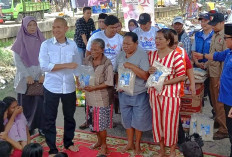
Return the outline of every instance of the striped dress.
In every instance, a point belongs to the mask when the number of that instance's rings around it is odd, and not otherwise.
[[[181,86],[181,82],[178,83],[169,85],[164,85],[161,93],[157,93],[154,88],[149,88],[148,93],[149,91],[150,97],[150,104],[152,108],[153,116],[153,137],[155,142],[160,142],[162,136],[163,138],[164,136],[164,144],[167,146],[171,146],[177,142],[177,136],[179,117],[180,95]],[[185,74],[185,68],[182,56],[181,57],[180,53],[174,50],[166,56],[164,58],[160,59],[158,55],[158,51],[153,51],[155,52],[150,51],[149,54],[149,62],[152,67],[154,61],[158,61],[159,62],[165,66],[172,69],[172,71],[170,75],[166,78],[166,80],[170,80],[177,77],[184,76]]]

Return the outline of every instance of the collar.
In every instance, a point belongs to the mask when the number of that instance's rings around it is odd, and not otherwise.
[[[104,65],[107,59],[103,53],[102,61],[101,59],[101,64],[99,65]],[[92,66],[93,64],[93,59],[91,55],[86,59],[91,62]]]
[[[222,30],[216,33],[218,35],[224,35],[224,29],[222,29]]]
[[[88,23],[89,22],[91,18],[89,18],[87,22],[85,21],[84,16],[81,18],[85,23]]]
[[[60,44],[59,43],[55,37],[53,37],[52,43],[54,44],[58,44],[56,43]],[[65,43],[68,45],[69,44],[69,40],[65,37],[66,41]]]

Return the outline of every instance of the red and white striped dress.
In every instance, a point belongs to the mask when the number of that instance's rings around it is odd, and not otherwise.
[[[181,82],[178,83],[170,85],[164,85],[161,93],[157,93],[154,88],[149,88],[150,100],[150,104],[152,108],[153,116],[153,137],[155,142],[160,142],[162,136],[163,138],[164,136],[164,144],[167,146],[171,146],[177,142],[177,136],[179,117],[180,96]],[[161,59],[159,58],[158,53],[157,51],[152,52],[149,52],[149,62],[152,67],[152,65],[155,60],[159,62],[165,66],[169,68],[173,68],[171,73],[166,79],[166,80],[170,80],[177,77],[184,76],[185,74],[185,68],[182,56],[181,57],[180,53],[174,50],[174,51],[169,54],[163,58]]]

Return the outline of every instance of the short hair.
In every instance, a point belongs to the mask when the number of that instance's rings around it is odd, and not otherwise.
[[[101,38],[97,38],[95,39],[91,42],[91,46],[93,44],[97,44],[101,47],[99,48],[105,49],[105,44],[104,40],[100,39]]]
[[[23,148],[22,155],[22,157],[42,157],[43,155],[43,150],[42,146],[38,143],[31,143],[27,145]]]
[[[138,26],[138,24],[136,20],[134,19],[130,19],[128,22],[128,27],[130,23],[133,22],[137,28]]]
[[[106,17],[104,22],[106,26],[118,24],[116,23],[119,23],[119,20],[116,16],[112,15],[110,15]]]
[[[197,142],[193,141],[188,141],[182,144],[183,152],[184,157],[203,157],[203,153],[201,148],[198,144]]]
[[[62,17],[56,17],[56,20],[55,18],[54,22],[58,21],[63,23],[65,25],[63,26],[68,26],[67,21]]]
[[[60,152],[53,157],[68,157],[67,153],[63,152]]]
[[[164,37],[166,40],[170,40],[169,45],[167,46],[172,47],[174,44],[174,35],[175,34],[171,33],[170,29],[164,28],[159,30],[158,29],[157,33],[162,33]]]
[[[171,33],[175,34],[173,35],[178,35],[178,34],[174,29],[170,29]]]
[[[98,19],[105,19],[108,15],[104,13],[100,13],[102,14],[99,14]]]
[[[138,40],[138,37],[136,33],[132,32],[128,32],[123,36],[126,37],[127,36],[132,38],[132,40],[135,44]]]
[[[83,13],[85,13],[85,11],[90,10],[91,10],[91,7],[84,7],[83,9]]]

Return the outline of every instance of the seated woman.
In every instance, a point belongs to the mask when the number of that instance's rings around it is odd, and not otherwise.
[[[1,103],[0,107],[2,110],[1,121],[5,121],[4,122],[0,124],[1,132],[5,132],[2,134],[3,139],[7,141],[12,144],[13,147],[17,149],[22,150],[24,146],[30,143],[30,138],[29,131],[27,125],[27,121],[23,113],[22,112],[22,107],[19,107],[17,102],[15,98],[11,97],[8,97],[4,98],[2,103]],[[5,125],[5,129],[4,127],[3,125]]]
[[[138,37],[134,32],[129,32],[125,34],[123,42],[123,50],[118,56],[116,63],[116,67],[115,72],[119,66],[124,66],[124,67],[132,70],[136,75],[135,84],[133,94],[131,97],[128,93],[119,90],[119,99],[122,121],[123,125],[126,130],[127,135],[128,139],[128,144],[123,150],[123,153],[131,149],[135,149],[135,154],[141,154],[140,142],[143,131],[147,131],[152,129],[152,118],[151,109],[149,103],[149,96],[147,92],[147,88],[145,87],[146,81],[149,76],[148,69],[149,71],[149,65],[148,56],[138,45]],[[136,142],[134,144],[134,133],[136,138]]]
[[[92,116],[88,116],[87,122],[92,130],[96,132],[97,134],[98,141],[93,145],[89,148],[94,149],[100,147],[101,147],[101,151],[97,154],[102,155],[106,155],[107,153],[107,148],[106,139],[107,133],[106,129],[108,128],[112,128],[112,105],[110,101],[110,90],[112,89],[113,83],[113,67],[111,61],[104,56],[104,52],[105,44],[103,40],[101,39],[96,39],[92,41],[91,48],[91,55],[84,59],[84,65],[88,65],[93,67],[94,68],[95,78],[95,86],[88,86],[83,89],[86,91],[87,111],[86,115],[90,115]],[[79,84],[79,82],[77,79],[77,84]]]

